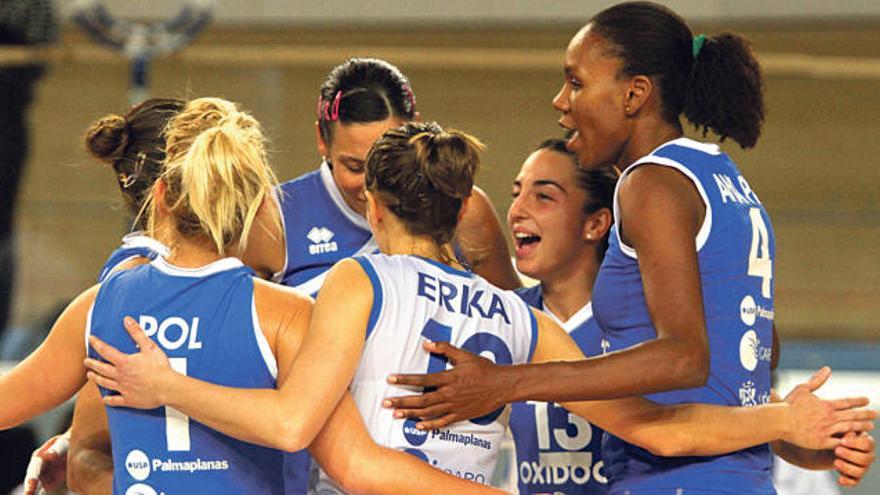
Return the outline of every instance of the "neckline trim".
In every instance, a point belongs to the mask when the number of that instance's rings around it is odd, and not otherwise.
[[[177,266],[170,263],[162,256],[160,256],[150,263],[155,268],[162,272],[172,276],[191,277],[195,278],[199,277],[203,277],[230,270],[242,267],[244,266],[240,259],[229,257],[218,260],[198,268],[186,268]]]

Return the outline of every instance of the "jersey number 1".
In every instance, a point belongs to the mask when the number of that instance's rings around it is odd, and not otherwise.
[[[752,207],[749,212],[752,226],[752,238],[749,255],[749,260],[748,275],[758,277],[762,279],[762,296],[769,299],[771,295],[772,265],[772,261],[769,249],[769,236],[767,228],[759,208]]]
[[[168,451],[190,451],[189,418],[188,416],[173,408],[165,406],[166,442]],[[184,375],[187,375],[187,362],[186,358],[169,358],[169,364],[173,370]]]

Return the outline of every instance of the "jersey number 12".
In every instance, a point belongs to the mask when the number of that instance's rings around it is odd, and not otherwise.
[[[505,342],[496,335],[484,332],[479,332],[473,334],[461,344],[460,348],[478,355],[488,350],[494,357],[495,364],[512,365],[512,354]],[[450,342],[452,334],[452,327],[440,323],[433,319],[429,319],[422,330],[421,335],[430,340],[437,342]],[[442,356],[431,354],[429,360],[427,373],[436,373],[446,370],[448,360]],[[480,425],[486,425],[494,421],[503,411],[503,407],[486,415],[469,420],[473,423]]]

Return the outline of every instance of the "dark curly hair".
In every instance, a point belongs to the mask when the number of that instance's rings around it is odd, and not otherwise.
[[[723,33],[707,38],[695,58],[693,51],[693,34],[682,18],[664,6],[650,2],[625,2],[611,7],[599,13],[590,20],[591,29],[610,44],[611,55],[622,60],[621,76],[645,75],[654,78],[660,86],[663,117],[671,123],[677,123],[681,114],[705,135],[710,131],[718,135],[722,141],[729,137],[745,148],[754,147],[760,135],[765,113],[761,70],[746,40],[737,34]]]

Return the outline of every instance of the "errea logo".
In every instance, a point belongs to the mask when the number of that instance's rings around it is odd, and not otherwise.
[[[325,227],[314,227],[308,232],[307,237],[312,244],[309,247],[309,253],[312,255],[333,252],[337,251],[338,249],[336,242],[331,242],[335,234]]]

